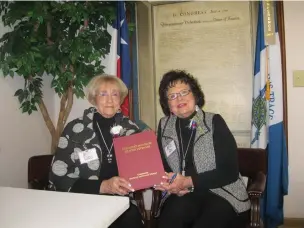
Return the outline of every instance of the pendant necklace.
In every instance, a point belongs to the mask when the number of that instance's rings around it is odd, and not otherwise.
[[[97,124],[98,128],[102,138],[104,144],[106,148],[108,153],[107,155],[107,159],[108,163],[112,163],[112,158],[113,154],[111,153],[113,146],[113,141],[111,146],[110,149],[108,147],[106,143],[103,135],[100,128],[98,122]]]
[[[193,129],[192,129],[190,137],[185,153],[184,152],[183,143],[182,134],[181,136],[180,120],[179,121],[179,133],[181,141],[182,157],[182,175],[185,176],[185,168],[186,164],[185,162],[189,147],[193,134]]]

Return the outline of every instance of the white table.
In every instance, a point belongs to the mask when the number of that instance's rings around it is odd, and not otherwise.
[[[129,208],[129,200],[127,197],[94,195],[84,194],[79,194],[59,192],[44,191],[28,189],[0,187],[0,227],[3,228],[105,228],[112,224],[123,212]]]

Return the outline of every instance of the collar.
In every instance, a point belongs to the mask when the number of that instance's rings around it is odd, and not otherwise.
[[[85,125],[86,126],[93,122],[93,119],[94,115],[97,111],[98,110],[94,107],[91,107],[85,110],[84,111],[83,116],[82,118]],[[122,121],[123,117],[123,114],[121,113],[117,113],[114,115],[115,121],[115,123],[118,125],[120,125]]]
[[[207,133],[211,131],[211,130],[210,126],[207,126],[205,119],[205,113],[203,110],[199,109],[196,113],[192,119],[197,122],[197,127],[195,137],[195,142],[201,137]],[[177,138],[177,133],[175,129],[177,118],[175,115],[170,115],[172,116],[169,116],[166,122],[164,127],[162,136],[164,137],[173,138]]]

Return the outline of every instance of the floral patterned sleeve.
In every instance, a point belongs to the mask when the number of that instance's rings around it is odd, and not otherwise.
[[[48,185],[49,190],[58,191],[69,191],[73,185],[79,177],[79,169],[76,165],[75,162],[77,154],[77,151],[75,151],[75,146],[69,136],[72,131],[72,128],[76,125],[75,121],[71,121],[65,128],[59,140],[58,146],[51,165],[51,169],[49,175],[49,187]]]

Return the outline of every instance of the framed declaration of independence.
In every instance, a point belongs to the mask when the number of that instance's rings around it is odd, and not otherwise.
[[[173,69],[185,70],[194,75],[199,81],[205,94],[206,103],[203,110],[218,113],[222,115],[235,137],[239,147],[250,147],[253,77],[258,9],[258,2],[246,1],[221,2],[215,1],[193,1],[189,2],[137,2],[137,23],[138,65],[139,97],[140,119],[147,123],[152,129],[156,129],[159,119],[164,115],[158,102],[158,88],[162,75],[167,71]],[[285,127],[287,131],[287,115],[285,69],[285,52],[283,13],[282,1],[278,8],[279,29],[283,30],[281,34],[282,56],[284,107],[284,116]]]

